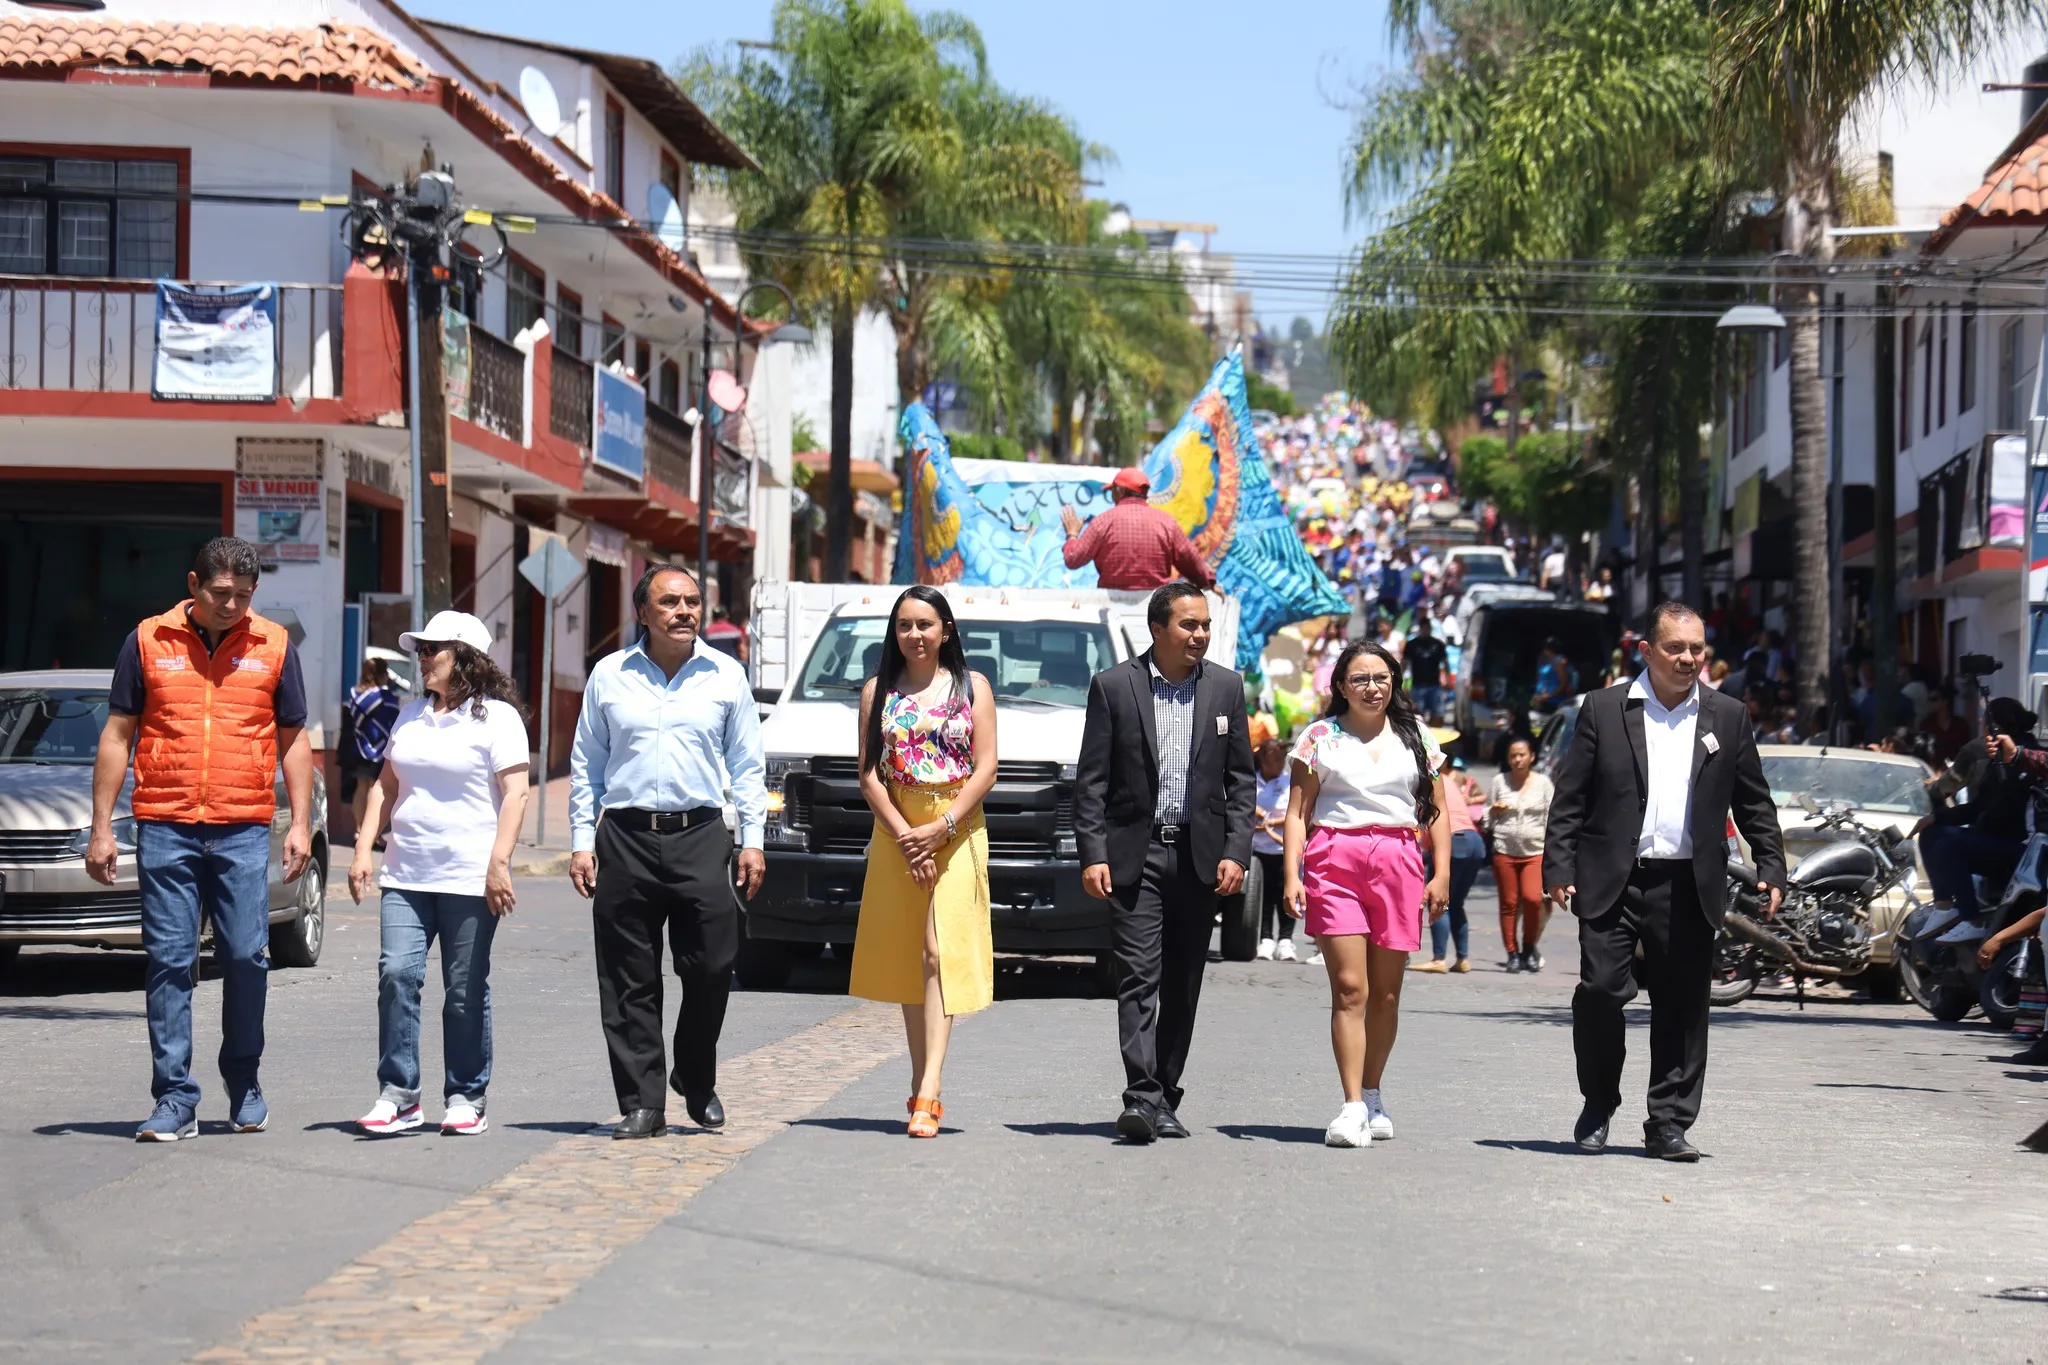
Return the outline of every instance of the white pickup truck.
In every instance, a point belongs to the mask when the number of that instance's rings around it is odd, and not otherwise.
[[[1093,956],[1107,978],[1112,971],[1109,906],[1083,893],[1072,818],[1072,792],[1091,676],[1150,647],[1146,593],[1083,589],[948,588],[942,589],[953,609],[970,667],[991,680],[998,713],[998,779],[985,801],[994,945],[999,952]],[[884,585],[763,584],[754,593],[749,650],[759,699],[769,709],[762,726],[769,796],[766,884],[746,909],[746,934],[737,966],[742,986],[772,989],[786,981],[791,958],[830,943],[843,955],[853,942],[873,821],[859,789],[857,716],[862,683],[877,670],[890,610],[902,589]],[[1237,602],[1211,594],[1213,659],[1235,658]],[[1233,947],[1245,936],[1226,933]]]

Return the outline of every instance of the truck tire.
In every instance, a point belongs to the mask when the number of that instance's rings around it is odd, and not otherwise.
[[[791,962],[786,943],[742,936],[735,962],[735,970],[739,983],[745,990],[779,991],[788,985],[791,973]]]
[[[1249,961],[1255,957],[1259,936],[1261,907],[1263,903],[1263,866],[1255,857],[1247,871],[1242,890],[1237,896],[1219,898],[1218,904],[1222,915],[1221,936],[1221,956],[1227,961]]]

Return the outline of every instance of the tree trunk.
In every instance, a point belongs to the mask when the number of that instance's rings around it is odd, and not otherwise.
[[[1786,243],[1804,259],[1787,295],[1792,460],[1791,464],[1795,582],[1796,702],[1802,724],[1827,700],[1829,671],[1832,665],[1828,547],[1828,499],[1827,396],[1820,363],[1821,330],[1819,273],[1834,252],[1826,231],[1832,222],[1831,145],[1816,138],[1813,152],[1792,159],[1785,215]]]
[[[1096,398],[1096,391],[1091,387],[1086,393],[1082,402],[1081,416],[1077,436],[1076,460],[1093,464],[1100,463],[1099,456],[1092,451]]]
[[[1678,430],[1677,450],[1682,571],[1680,597],[1686,604],[1703,613],[1708,609],[1704,594],[1703,569],[1705,516],[1705,469],[1697,430]]]
[[[833,304],[832,320],[830,453],[827,507],[827,582],[849,582],[853,503],[851,477],[855,307],[852,299],[843,295]]]
[[[1056,463],[1071,462],[1074,458],[1074,402],[1070,387],[1064,376],[1056,376],[1052,385],[1052,422],[1050,459]]]

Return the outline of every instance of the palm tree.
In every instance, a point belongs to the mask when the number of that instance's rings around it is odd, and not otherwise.
[[[1825,535],[1828,476],[1825,385],[1820,371],[1821,277],[1835,250],[1828,230],[1836,225],[1843,131],[1856,108],[1872,89],[1914,78],[1940,83],[2021,25],[2040,23],[2045,6],[2030,0],[1716,0],[1714,89],[1716,141],[1730,159],[1774,170],[1783,188],[1783,245],[1798,257],[1787,285],[1792,445],[1792,493],[1795,530],[1797,685],[1805,706],[1825,696],[1831,651],[1829,580]],[[1877,649],[1879,727],[1890,725],[1892,650]],[[1881,642],[1890,627],[1890,583],[1880,582],[1873,623]]]
[[[760,170],[723,177],[744,230],[790,237],[755,239],[745,251],[750,272],[775,276],[788,285],[803,307],[830,317],[832,355],[827,578],[844,582],[850,568],[853,336],[858,313],[877,296],[882,261],[866,243],[896,235],[899,222],[934,170],[959,162],[957,135],[948,107],[945,72],[949,52],[981,63],[980,36],[971,23],[947,11],[914,16],[900,0],[779,0],[766,49],[744,49],[724,61],[700,53],[678,72],[680,80],[752,155]]]

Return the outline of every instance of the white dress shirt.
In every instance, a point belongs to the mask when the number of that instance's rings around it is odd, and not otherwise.
[[[625,807],[664,812],[723,806],[728,786],[738,815],[740,847],[762,848],[766,810],[765,769],[756,702],[742,665],[700,638],[673,678],[667,677],[639,644],[605,657],[592,671],[585,692],[572,750],[570,816],[572,851],[594,851],[598,816],[602,810]]]
[[[1636,852],[1638,858],[1689,859],[1693,852],[1690,824],[1692,762],[1700,704],[1697,680],[1679,706],[1667,709],[1657,697],[1645,671],[1630,684],[1629,697],[1642,701],[1646,746],[1646,802]]]

